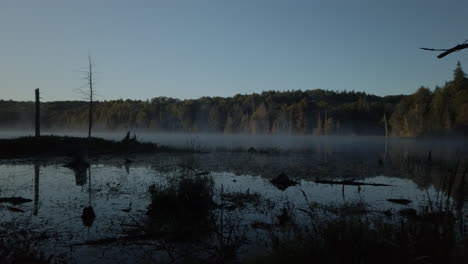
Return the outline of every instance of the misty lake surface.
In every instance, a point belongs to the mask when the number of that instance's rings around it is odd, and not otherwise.
[[[245,236],[245,244],[238,250],[247,256],[263,246],[263,242],[268,236],[268,230],[253,227],[255,223],[274,224],[283,208],[289,208],[294,214],[294,222],[306,224],[309,218],[304,211],[312,204],[327,206],[338,206],[348,204],[366,204],[367,217],[380,217],[386,211],[392,211],[396,218],[398,210],[412,208],[419,211],[438,195],[443,176],[460,160],[467,160],[467,141],[451,140],[419,140],[376,137],[250,136],[141,134],[139,140],[155,142],[159,144],[194,149],[194,153],[161,153],[142,155],[92,157],[90,170],[78,173],[64,166],[68,160],[64,157],[49,159],[20,159],[0,161],[0,197],[22,197],[33,201],[16,205],[0,204],[0,217],[2,225],[8,224],[45,234],[41,247],[55,254],[62,255],[76,263],[106,262],[111,263],[143,263],[156,260],[170,260],[165,251],[149,250],[152,246],[140,241],[94,244],[88,242],[124,237],[147,218],[148,208],[151,202],[150,186],[165,186],[184,169],[189,169],[212,177],[219,202],[220,194],[229,193],[259,194],[261,198],[258,204],[235,208],[226,213],[231,220],[236,219],[238,227]],[[283,190],[276,187],[270,181],[282,172],[298,183]],[[389,186],[351,186],[339,184],[320,184],[318,180],[350,180],[366,183],[385,184]],[[84,225],[81,217],[83,208],[92,205],[97,216],[91,226]],[[412,201],[406,205],[391,203],[386,199],[406,199]],[[121,139],[123,134],[100,134],[95,135],[111,139]],[[11,137],[19,134],[3,133],[0,137]],[[432,166],[426,166],[429,159]]]

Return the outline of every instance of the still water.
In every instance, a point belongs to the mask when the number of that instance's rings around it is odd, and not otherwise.
[[[337,207],[349,204],[365,204],[366,217],[380,217],[388,210],[397,218],[400,209],[412,208],[418,211],[425,207],[438,196],[442,179],[455,164],[457,160],[466,159],[466,142],[446,143],[423,141],[398,141],[384,142],[381,138],[349,139],[326,138],[321,141],[316,138],[287,138],[282,141],[277,138],[259,137],[252,142],[245,142],[238,138],[227,138],[223,141],[218,137],[209,139],[198,137],[195,142],[207,151],[199,153],[161,153],[149,155],[91,157],[91,167],[87,171],[79,173],[66,167],[67,158],[1,160],[0,165],[0,197],[22,197],[32,201],[19,204],[0,203],[0,220],[3,228],[14,227],[36,234],[44,234],[39,246],[45,251],[58,255],[74,263],[107,262],[131,263],[174,259],[166,250],[155,250],[155,245],[143,240],[106,243],[106,239],[114,241],[127,237],[136,228],[144,224],[151,201],[150,186],[166,186],[186,168],[213,177],[216,202],[220,202],[220,194],[239,193],[255,194],[262,198],[257,203],[236,207],[223,213],[227,221],[236,222],[237,231],[243,235],[243,246],[239,247],[240,258],[260,250],[270,231],[256,227],[255,223],[262,223],[266,226],[275,225],[284,207],[294,214],[294,222],[298,225],[307,225],[309,219],[306,211],[313,205]],[[282,190],[271,183],[271,179],[281,173],[285,174],[298,183]],[[323,180],[355,180],[361,183],[379,183],[389,186],[351,186],[339,184],[321,184],[316,181]],[[83,208],[93,206],[96,216],[91,226],[84,225],[82,219]],[[392,203],[386,199],[406,199],[412,201],[406,205]],[[249,153],[244,149],[252,146],[264,152]],[[164,144],[177,145],[166,139]],[[428,152],[431,160],[428,166]]]

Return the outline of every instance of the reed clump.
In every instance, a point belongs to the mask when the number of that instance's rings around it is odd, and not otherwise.
[[[214,224],[212,223],[214,219],[211,211],[214,207],[213,197],[214,193],[213,181],[210,176],[190,175],[184,175],[165,186],[158,186],[154,185],[150,187],[150,192],[153,200],[149,206],[148,213],[149,220],[146,229],[147,234],[163,236],[172,240],[187,240],[199,238],[209,233]]]

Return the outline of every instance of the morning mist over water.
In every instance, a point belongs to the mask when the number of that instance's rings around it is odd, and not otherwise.
[[[449,153],[462,155],[467,153],[467,140],[463,138],[440,138],[430,137],[417,139],[411,138],[401,138],[377,136],[360,136],[356,135],[338,136],[289,135],[263,135],[200,133],[154,133],[133,131],[129,134],[136,136],[138,140],[178,148],[195,150],[200,152],[207,151],[246,151],[250,148],[261,150],[287,153],[292,152],[309,153],[326,151],[359,153],[363,152],[376,153],[384,153],[392,148],[401,153],[413,152],[422,153],[430,151],[445,156]],[[129,131],[116,132],[95,132],[96,137],[117,141],[122,140]],[[0,131],[0,138],[4,139],[28,136],[32,136],[34,132],[18,131]],[[82,137],[88,136],[85,132],[77,132],[43,131],[44,135],[52,135]]]

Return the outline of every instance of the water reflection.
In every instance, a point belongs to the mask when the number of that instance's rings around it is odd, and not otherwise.
[[[39,186],[40,170],[40,166],[37,161],[36,163],[35,161],[34,168],[34,206],[33,215],[37,216],[38,215],[39,195]]]
[[[77,186],[82,186],[86,185],[87,181],[87,169],[85,168],[76,168],[78,169],[73,169],[73,170],[75,177],[75,182]]]
[[[225,200],[213,199],[215,211],[220,229],[215,236],[222,241],[225,237],[218,235],[229,233],[228,224],[236,225],[237,230],[244,230],[249,241],[260,241],[268,236],[268,230],[277,226],[278,222],[284,223],[285,211],[295,224],[308,225],[310,218],[304,211],[311,212],[311,206],[335,212],[343,204],[349,213],[366,214],[370,217],[383,216],[394,219],[399,216],[401,210],[416,212],[428,204],[429,197],[434,203],[449,168],[453,167],[454,161],[441,159],[440,152],[423,150],[418,152],[404,151],[382,141],[378,148],[355,152],[351,146],[344,152],[322,144],[318,152],[294,153],[261,152],[255,153],[242,152],[236,153],[223,152],[211,153],[164,153],[152,155],[134,155],[131,160],[120,157],[99,157],[92,165],[85,168],[64,166],[67,160],[62,159],[34,161],[23,160],[14,162],[2,161],[0,165],[0,184],[4,197],[27,197],[34,193],[34,203],[26,203],[16,206],[22,210],[34,213],[31,223],[36,230],[44,230],[44,226],[53,226],[58,233],[55,241],[61,241],[61,246],[78,245],[71,254],[78,259],[77,263],[86,263],[103,260],[91,257],[98,251],[111,263],[117,257],[122,257],[122,249],[135,249],[129,255],[140,253],[144,250],[130,242],[113,251],[107,252],[97,244],[90,246],[91,242],[106,244],[123,236],[140,235],[137,229],[145,226],[149,207],[152,202],[148,189],[151,185],[167,186],[179,170],[207,172],[214,179],[214,194],[222,192]],[[271,184],[271,180],[282,172],[296,183],[281,191]],[[338,181],[355,180],[361,182],[391,185],[387,186],[353,186],[323,183],[331,179]],[[1,223],[14,219],[27,219],[28,215],[9,212],[0,204]],[[413,202],[405,205],[391,203],[387,199],[398,200],[407,199]],[[160,220],[163,212],[155,200],[154,209],[160,211],[153,215]],[[167,230],[168,224],[162,221],[155,231]],[[170,249],[176,251],[184,246],[177,245]],[[34,175],[34,185],[31,187],[31,175]],[[171,228],[178,229],[177,222],[174,224]]]
[[[91,166],[89,166],[87,171],[89,179],[88,184],[88,204],[83,209],[81,217],[83,222],[83,226],[91,227],[96,217],[93,206],[92,205],[92,197],[91,178]],[[86,169],[84,173],[85,175],[86,178]]]

